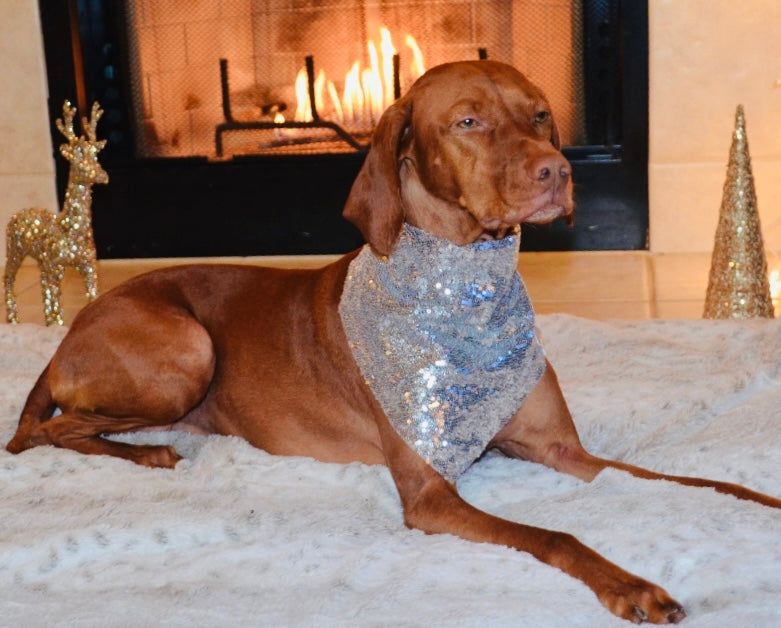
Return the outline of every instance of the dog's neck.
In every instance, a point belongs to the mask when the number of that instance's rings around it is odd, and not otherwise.
[[[410,223],[404,223],[396,248],[389,257],[382,257],[390,280],[400,288],[405,285],[416,285],[422,282],[429,286],[448,286],[452,293],[466,289],[473,289],[477,284],[491,285],[498,291],[502,290],[502,284],[511,280],[517,272],[519,254],[520,232],[514,233],[501,239],[485,238],[463,245],[457,243],[448,238],[436,236]],[[421,293],[417,297],[428,300],[437,297],[437,293]]]
[[[533,310],[517,271],[519,240],[518,236],[460,246],[405,223],[396,249],[388,258],[376,256],[367,245],[351,264],[340,303],[341,320],[354,356],[363,375],[392,424],[405,441],[447,479],[453,481],[481,454],[490,440],[512,416],[546,369],[544,355],[535,337]]]

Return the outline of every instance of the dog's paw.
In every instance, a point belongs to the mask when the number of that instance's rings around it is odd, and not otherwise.
[[[666,624],[677,624],[687,616],[683,607],[661,588],[641,579],[625,584],[616,590],[604,593],[598,597],[606,608],[618,616],[637,624],[645,623]]]
[[[134,461],[141,465],[154,468],[174,468],[182,458],[172,446],[161,446],[136,446],[137,450],[137,456]]]

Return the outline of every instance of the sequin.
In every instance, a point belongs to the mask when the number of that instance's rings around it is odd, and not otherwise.
[[[517,271],[519,236],[461,246],[434,237],[410,225],[405,225],[395,252],[387,259],[379,259],[367,245],[351,264],[340,304],[340,315],[354,356],[363,376],[394,427],[407,443],[442,475],[453,483],[484,451],[488,443],[512,417],[543,374],[546,364],[543,350],[534,332],[534,314],[525,288]]]

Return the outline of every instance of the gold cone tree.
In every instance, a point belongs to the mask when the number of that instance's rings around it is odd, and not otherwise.
[[[736,112],[736,118],[714,247],[703,317],[715,319],[761,317],[773,318],[774,314],[767,272],[767,265],[761,231],[747,140],[743,107],[739,105]]]

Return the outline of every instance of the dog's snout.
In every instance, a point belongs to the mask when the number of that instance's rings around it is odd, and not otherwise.
[[[563,156],[557,154],[555,155],[547,155],[538,159],[532,173],[532,178],[541,182],[546,182],[555,177],[564,180],[568,179],[571,174],[571,170],[570,165]]]

